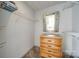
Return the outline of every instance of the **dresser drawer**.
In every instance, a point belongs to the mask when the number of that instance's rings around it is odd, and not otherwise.
[[[48,40],[48,43],[57,45],[61,45],[61,40],[55,39],[51,39],[53,40]]]
[[[41,58],[42,57],[49,58],[61,58],[61,56],[57,56],[45,53],[40,53]]]
[[[49,54],[41,52],[40,55],[42,57],[46,57],[47,59],[48,55]]]
[[[54,56],[50,54],[48,54],[48,57],[51,58],[59,58],[56,56]]]
[[[40,50],[40,56],[50,58],[48,57],[53,58],[57,58],[55,56],[51,54],[46,50]]]
[[[62,53],[60,52],[59,52],[55,51],[57,52],[48,50],[42,50],[41,48],[40,53],[40,55],[46,57],[53,57],[51,58],[56,57],[54,58],[62,57]]]
[[[63,52],[61,51],[63,50],[59,49],[48,48],[49,51],[54,52]]]
[[[41,52],[47,53],[49,51],[45,49],[40,49]]]
[[[41,45],[40,43],[40,47],[48,47],[48,44],[46,44],[42,43]]]
[[[42,43],[47,43],[48,42],[47,39],[43,38],[39,41]]]
[[[53,55],[57,56],[58,57],[62,57],[63,55],[63,54],[59,52],[60,53],[54,53]]]
[[[52,53],[57,53],[62,52],[60,48],[60,50],[48,48],[41,48],[40,50],[41,52]]]
[[[48,50],[48,48],[46,47],[40,47],[40,51],[41,49],[45,50]]]
[[[41,39],[41,43],[49,43],[59,45],[61,45],[61,39]]]
[[[58,57],[62,57],[62,52],[48,52],[48,54],[54,56]]]
[[[53,47],[48,47],[49,49],[54,50],[61,50],[61,47],[57,47],[51,48]]]
[[[49,44],[48,43],[48,48],[56,48],[54,49],[58,48],[61,48],[62,46],[61,45]]]
[[[60,47],[55,45],[49,44],[41,44],[40,47],[42,48],[46,48],[54,50],[61,50],[61,45]]]
[[[48,51],[45,49],[40,49],[40,56],[47,57],[48,57]]]

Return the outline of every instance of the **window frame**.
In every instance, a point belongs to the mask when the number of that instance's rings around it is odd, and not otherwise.
[[[50,32],[46,30],[46,21],[45,16],[47,16],[55,14],[56,15],[55,20],[56,20],[55,23],[55,30],[51,32],[59,32],[59,17],[60,19],[59,14],[60,16],[59,11],[57,11],[49,14],[45,14],[43,18],[43,32]]]

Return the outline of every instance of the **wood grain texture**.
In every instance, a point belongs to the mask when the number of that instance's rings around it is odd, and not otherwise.
[[[55,57],[56,58],[61,58],[63,56],[62,49],[62,37],[61,37],[58,35],[50,35],[52,36],[46,35],[41,35],[40,40],[40,56],[43,57],[50,58],[48,57],[53,58]]]

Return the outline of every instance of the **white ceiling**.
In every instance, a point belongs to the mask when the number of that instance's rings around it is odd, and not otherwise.
[[[25,3],[35,11],[40,10],[47,8],[51,6],[53,6],[57,4],[64,3],[66,1],[26,1]]]

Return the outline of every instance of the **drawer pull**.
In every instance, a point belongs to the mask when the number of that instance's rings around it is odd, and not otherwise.
[[[51,57],[49,54],[48,57]]]
[[[48,57],[52,57],[52,55],[48,55]]]
[[[47,52],[51,52],[53,51],[49,51]]]
[[[49,46],[47,47],[53,48],[56,46],[47,45]]]
[[[51,42],[51,40],[48,40],[48,42]]]
[[[52,46],[47,46],[50,47]]]

